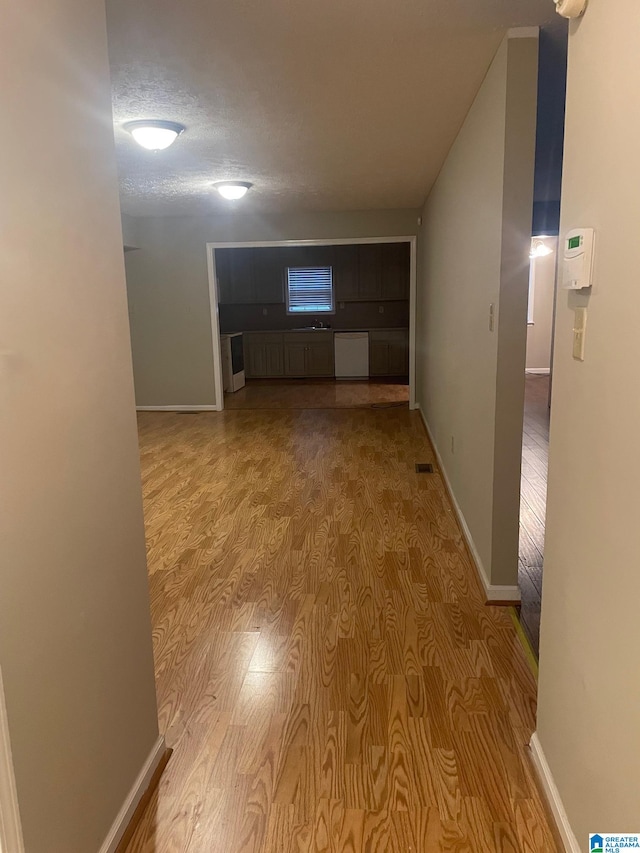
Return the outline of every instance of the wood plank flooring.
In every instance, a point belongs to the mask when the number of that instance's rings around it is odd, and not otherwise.
[[[287,411],[230,411],[192,415],[142,413],[139,422],[160,725],[175,753],[127,850],[131,853],[297,853],[320,850],[344,853],[425,853],[432,851],[524,853],[559,851],[532,774],[527,744],[534,727],[536,687],[506,609],[486,606],[438,474],[415,474],[415,461],[436,463],[418,414],[405,408]]]
[[[225,407],[234,409],[281,408],[347,408],[409,403],[409,387],[406,383],[373,379],[357,381],[326,379],[271,379],[269,380],[248,380],[245,387],[234,393],[225,393]]]
[[[534,649],[538,654],[540,623],[547,487],[549,433],[549,376],[527,375],[525,382],[525,406],[521,487],[519,558],[519,583],[522,599],[520,619]]]

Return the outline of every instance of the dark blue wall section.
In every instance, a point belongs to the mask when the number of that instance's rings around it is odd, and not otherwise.
[[[558,15],[552,22],[541,27],[540,34],[536,150],[534,188],[533,235],[557,235],[559,231],[566,89],[568,32],[568,20]]]

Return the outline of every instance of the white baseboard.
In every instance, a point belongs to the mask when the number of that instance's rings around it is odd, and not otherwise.
[[[540,781],[551,810],[552,814],[567,853],[580,853],[581,848],[571,827],[558,790],[540,743],[537,733],[535,731],[530,740],[530,749],[535,769]]]
[[[99,853],[114,853],[128,826],[141,799],[147,790],[154,774],[166,752],[165,737],[160,734],[113,823],[105,840],[100,848]]]
[[[502,585],[492,585],[489,581],[488,576],[461,508],[457,501],[437,446],[423,412],[419,404],[418,407],[422,420],[435,453],[439,469],[448,489],[456,516],[466,542],[473,559],[478,574],[484,589],[487,601],[519,603],[521,599],[520,591],[518,586]]]
[[[180,405],[158,406],[136,406],[136,411],[167,412],[185,412],[218,411],[217,406],[208,404],[200,406],[192,405]]]
[[[521,594],[519,586],[515,585],[495,585],[489,584],[483,572],[480,575],[488,602],[496,602],[514,604],[519,604],[521,601]]]
[[[525,371],[526,374],[537,375],[550,375],[551,371],[550,368],[527,368]]]

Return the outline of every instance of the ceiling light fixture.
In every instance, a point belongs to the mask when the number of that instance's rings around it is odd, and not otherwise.
[[[222,197],[228,200],[237,200],[242,198],[253,185],[249,182],[239,181],[220,181],[213,184],[214,187]]]
[[[136,142],[145,149],[155,151],[163,150],[169,147],[185,129],[183,125],[173,121],[157,120],[137,120],[123,124],[124,129],[131,133]]]
[[[544,243],[542,238],[533,238],[531,245],[531,249],[529,257],[532,259],[550,255],[553,251],[553,249]]]

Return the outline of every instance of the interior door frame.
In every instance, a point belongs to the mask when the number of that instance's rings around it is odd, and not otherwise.
[[[215,411],[224,410],[224,400],[219,319],[219,293],[215,261],[215,250],[225,248],[293,247],[378,244],[387,243],[409,243],[410,249],[409,334],[409,409],[416,409],[416,304],[417,282],[417,235],[407,236],[335,238],[296,240],[235,241],[214,241],[206,243],[212,341],[213,373],[215,400]]]

